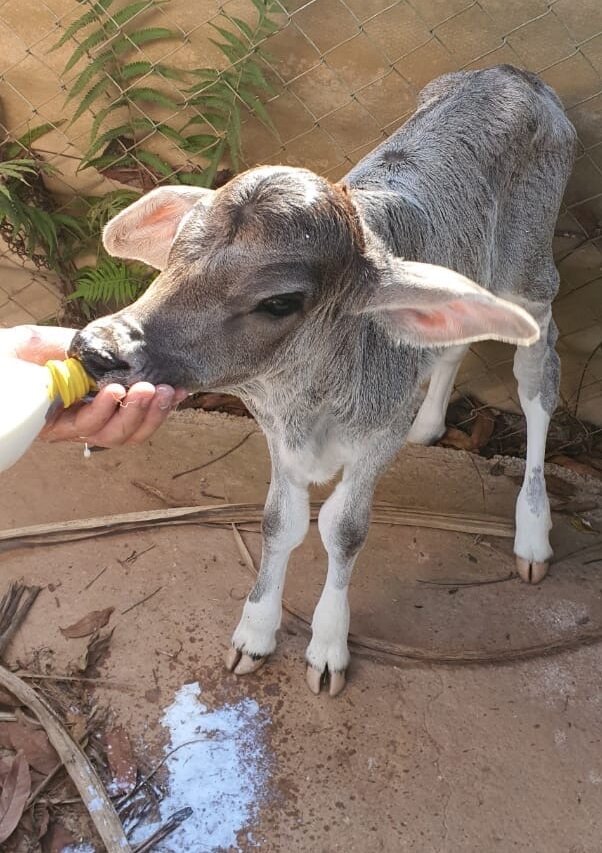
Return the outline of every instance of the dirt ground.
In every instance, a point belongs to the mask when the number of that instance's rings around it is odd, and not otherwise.
[[[45,586],[10,651],[10,662],[44,664],[49,672],[66,672],[87,641],[66,639],[60,630],[90,611],[113,606],[114,633],[95,696],[129,732],[138,752],[151,762],[195,736],[204,751],[167,763],[175,808],[190,804],[195,814],[173,838],[154,849],[169,851],[259,850],[304,853],[408,851],[448,853],[601,853],[602,843],[602,645],[587,645],[556,655],[503,664],[453,666],[382,657],[354,647],[348,685],[340,698],[314,697],[305,686],[303,655],[309,637],[302,621],[286,613],[277,652],[260,672],[240,679],[226,672],[222,660],[251,582],[231,530],[182,525],[97,539],[0,553],[1,593],[11,579]],[[602,538],[565,511],[554,513],[555,562],[544,584],[532,588],[512,578],[511,540],[399,526],[374,525],[356,569],[351,597],[353,634],[439,653],[494,652],[572,638],[602,626]],[[262,501],[270,476],[265,440],[258,431],[233,452],[200,471],[172,479],[173,475],[215,459],[257,428],[253,421],[197,412],[178,415],[145,447],[95,453],[86,461],[79,446],[38,445],[1,479],[0,528],[162,507],[166,504],[132,482],[150,484],[180,504]],[[407,448],[381,481],[376,499],[401,506],[462,513],[489,513],[511,519],[522,464],[516,460],[488,460],[441,448]],[[314,524],[306,542],[292,558],[285,598],[309,618],[325,576],[325,560]],[[550,465],[549,482],[554,506],[598,507],[581,515],[602,532],[601,484]],[[261,541],[254,525],[243,525],[246,545],[257,562]]]

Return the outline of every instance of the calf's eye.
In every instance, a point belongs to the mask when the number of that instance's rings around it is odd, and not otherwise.
[[[267,298],[261,301],[257,306],[255,310],[259,312],[268,314],[274,317],[282,317],[290,315],[301,309],[303,301],[302,295],[298,293],[292,293],[290,294],[283,294]]]

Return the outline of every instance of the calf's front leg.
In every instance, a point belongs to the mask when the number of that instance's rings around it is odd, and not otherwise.
[[[287,565],[291,551],[304,540],[309,524],[309,500],[307,486],[293,483],[281,469],[277,460],[273,458],[271,482],[265,507],[262,526],[263,538],[262,558],[257,580],[245,603],[241,619],[232,637],[232,646],[226,657],[226,667],[238,675],[243,675],[257,670],[276,646],[276,633],[280,625],[282,612],[282,597]]]
[[[328,554],[328,569],[326,581],[312,618],[312,638],[306,652],[307,667],[306,680],[313,693],[319,694],[323,679],[329,676],[329,694],[335,697],[345,686],[345,671],[349,662],[347,640],[350,619],[348,597],[348,589],[354,564],[367,536],[376,472],[371,473],[369,464],[362,458],[364,467],[357,465],[345,469],[343,478],[320,511],[318,523],[322,540]]]

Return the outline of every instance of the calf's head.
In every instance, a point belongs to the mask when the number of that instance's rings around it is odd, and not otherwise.
[[[72,352],[102,384],[113,380],[129,385],[138,380],[167,383],[193,390],[239,387],[278,368],[294,342],[297,354],[304,337],[312,347],[361,323],[376,322],[396,341],[416,346],[436,347],[491,338],[529,345],[538,338],[538,328],[530,316],[520,308],[495,297],[454,271],[426,264],[405,262],[390,255],[363,222],[351,192],[306,170],[282,167],[262,167],[243,173],[218,191],[178,186],[157,188],[141,198],[109,222],[103,235],[106,251],[117,257],[140,260],[162,271],[145,293],[129,307],[89,324],[73,341]]]

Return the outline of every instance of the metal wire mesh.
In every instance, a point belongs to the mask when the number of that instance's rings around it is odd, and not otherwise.
[[[582,417],[602,423],[602,41],[602,6],[598,0],[294,0],[278,0],[277,30],[260,44],[261,62],[274,90],[264,100],[272,125],[243,105],[241,168],[268,161],[307,166],[335,180],[412,114],[418,91],[432,78],[451,70],[478,68],[508,62],[537,72],[556,89],[578,131],[581,149],[560,217],[555,246],[563,283],[554,311],[560,331],[559,348],[563,364],[562,400]],[[34,146],[59,172],[45,180],[59,200],[68,206],[75,195],[85,199],[122,184],[91,168],[78,171],[95,114],[105,103],[99,102],[72,124],[59,122],[73,115],[78,102],[65,105],[65,96],[77,72],[61,73],[81,34],[57,51],[50,48],[83,9],[77,0],[0,0],[0,73],[3,131],[15,139],[33,125],[48,121],[56,128]],[[140,59],[189,69],[201,65],[226,70],[228,62],[212,42],[211,22],[223,25],[222,11],[252,24],[257,12],[250,0],[224,2],[173,0],[156,8],[142,7],[137,14],[144,26],[169,27],[178,37],[135,48]],[[52,316],[62,288],[50,272],[39,269],[0,248],[0,323],[30,322]],[[512,350],[494,342],[473,347],[458,378],[458,388],[502,409],[518,405],[511,370]],[[158,129],[137,138],[173,166],[173,177],[204,162],[182,151]],[[182,113],[190,114],[190,96],[176,80],[163,79],[160,87],[181,105],[170,114],[162,111],[161,122],[178,121]],[[145,188],[170,179],[139,160],[127,180]],[[135,106],[140,115],[159,123],[156,108],[142,103]],[[113,14],[126,3],[122,0],[109,10]],[[115,99],[124,91],[113,85]],[[93,58],[100,47],[88,51]]]

